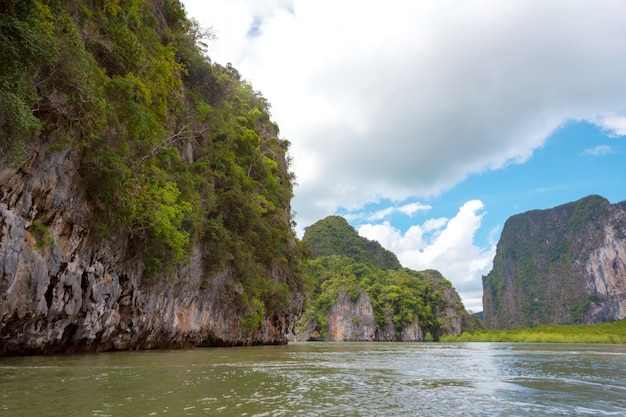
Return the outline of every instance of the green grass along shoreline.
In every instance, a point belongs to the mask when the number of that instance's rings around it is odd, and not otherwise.
[[[441,342],[509,342],[532,343],[587,343],[610,344],[626,344],[626,318],[619,321],[608,322],[592,325],[542,325],[536,327],[506,330],[478,329],[471,332],[465,332],[459,336],[449,335],[441,337]]]

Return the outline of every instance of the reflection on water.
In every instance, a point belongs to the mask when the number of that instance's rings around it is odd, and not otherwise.
[[[297,343],[284,346],[233,348],[211,348],[176,351],[127,352],[47,357],[0,358],[0,416],[336,416],[413,416],[417,415],[464,416],[626,416],[626,345],[560,345],[479,343],[457,344],[361,343]]]

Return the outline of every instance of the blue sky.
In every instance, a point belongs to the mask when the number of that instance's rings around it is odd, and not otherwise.
[[[613,203],[626,200],[626,139],[618,137],[595,125],[582,121],[571,121],[556,130],[542,147],[538,148],[528,160],[520,164],[512,163],[504,168],[479,174],[470,175],[467,179],[434,197],[393,202],[388,200],[369,204],[359,210],[351,211],[340,208],[337,213],[347,217],[355,227],[372,222],[363,217],[391,207],[400,207],[412,203],[430,206],[429,210],[421,210],[412,216],[396,211],[383,218],[403,232],[416,223],[423,222],[431,218],[452,218],[465,202],[476,199],[484,202],[484,214],[480,228],[474,236],[475,243],[482,247],[488,247],[494,238],[498,237],[505,221],[512,215],[534,209],[545,209],[576,200],[591,194],[601,195]]]
[[[497,239],[507,217],[523,211],[553,207],[594,193],[616,202],[626,199],[620,168],[625,166],[626,104],[626,3],[607,0],[390,0],[383,2],[372,0],[182,0],[189,15],[218,36],[208,49],[213,62],[233,64],[272,104],[272,117],[281,128],[280,137],[289,140],[297,186],[292,204],[299,236],[309,224],[332,214],[343,214],[362,236],[376,240],[396,254],[403,265],[415,269],[436,268],[455,285],[468,309],[482,311],[482,276],[490,271]]]
[[[393,202],[388,200],[366,205],[358,210],[339,209],[338,214],[344,215],[363,236],[379,241],[399,255],[402,263],[418,270],[433,267],[452,276],[467,277],[455,280],[455,287],[463,294],[466,307],[475,311],[482,311],[479,278],[490,270],[496,244],[505,222],[510,216],[530,210],[551,208],[593,194],[601,195],[613,203],[626,200],[626,189],[624,185],[626,161],[626,138],[619,137],[589,122],[572,121],[559,128],[523,164],[512,163],[500,169],[472,175],[452,188],[434,197]],[[468,201],[478,201],[482,203],[471,218],[473,229],[454,232],[453,243],[437,242],[439,237]],[[431,231],[423,233],[419,238],[407,239],[407,230],[434,220],[442,220]],[[421,209],[410,215],[397,209],[417,203]],[[480,262],[472,270],[466,267],[472,260]],[[438,246],[442,249],[431,256],[427,253]],[[416,240],[424,243],[416,245],[422,253],[415,253]],[[427,258],[419,263],[420,257]],[[471,236],[471,241],[463,240]]]

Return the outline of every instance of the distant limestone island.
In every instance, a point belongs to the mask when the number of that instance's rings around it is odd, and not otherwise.
[[[626,315],[626,201],[614,204],[600,196],[592,195],[576,201],[545,210],[535,210],[513,216],[505,223],[497,248],[492,271],[483,278],[483,289],[484,325],[490,329],[508,329],[530,327],[545,324],[593,324],[624,319]]]
[[[436,270],[415,271],[402,267],[394,254],[386,250],[377,242],[360,237],[342,216],[330,216],[308,227],[303,237],[303,243],[310,251],[311,260],[306,264],[305,277],[309,290],[309,298],[301,319],[291,335],[291,340],[364,341],[437,341],[442,335],[457,335],[481,326],[479,319],[466,311],[458,294],[449,281]]]
[[[468,314],[450,282],[435,270],[415,271],[402,267],[394,254],[381,247],[379,243],[362,237],[341,217],[331,216],[319,221],[306,229],[302,242],[311,253],[305,272],[309,298],[300,321],[290,336],[291,340],[368,341],[414,341],[437,340],[443,336],[471,332],[484,326],[488,329],[514,329],[556,324],[593,324],[621,320],[626,317],[626,201],[612,205],[603,197],[594,195],[547,210],[535,210],[513,216],[507,220],[499,241],[492,271],[483,278],[483,312],[478,315]]]

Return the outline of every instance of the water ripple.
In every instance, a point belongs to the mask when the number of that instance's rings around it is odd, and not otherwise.
[[[287,346],[118,353],[39,358],[0,358],[0,416],[164,416],[416,416],[621,416],[626,415],[626,376],[623,372],[626,346],[489,344],[326,343],[301,343]]]

